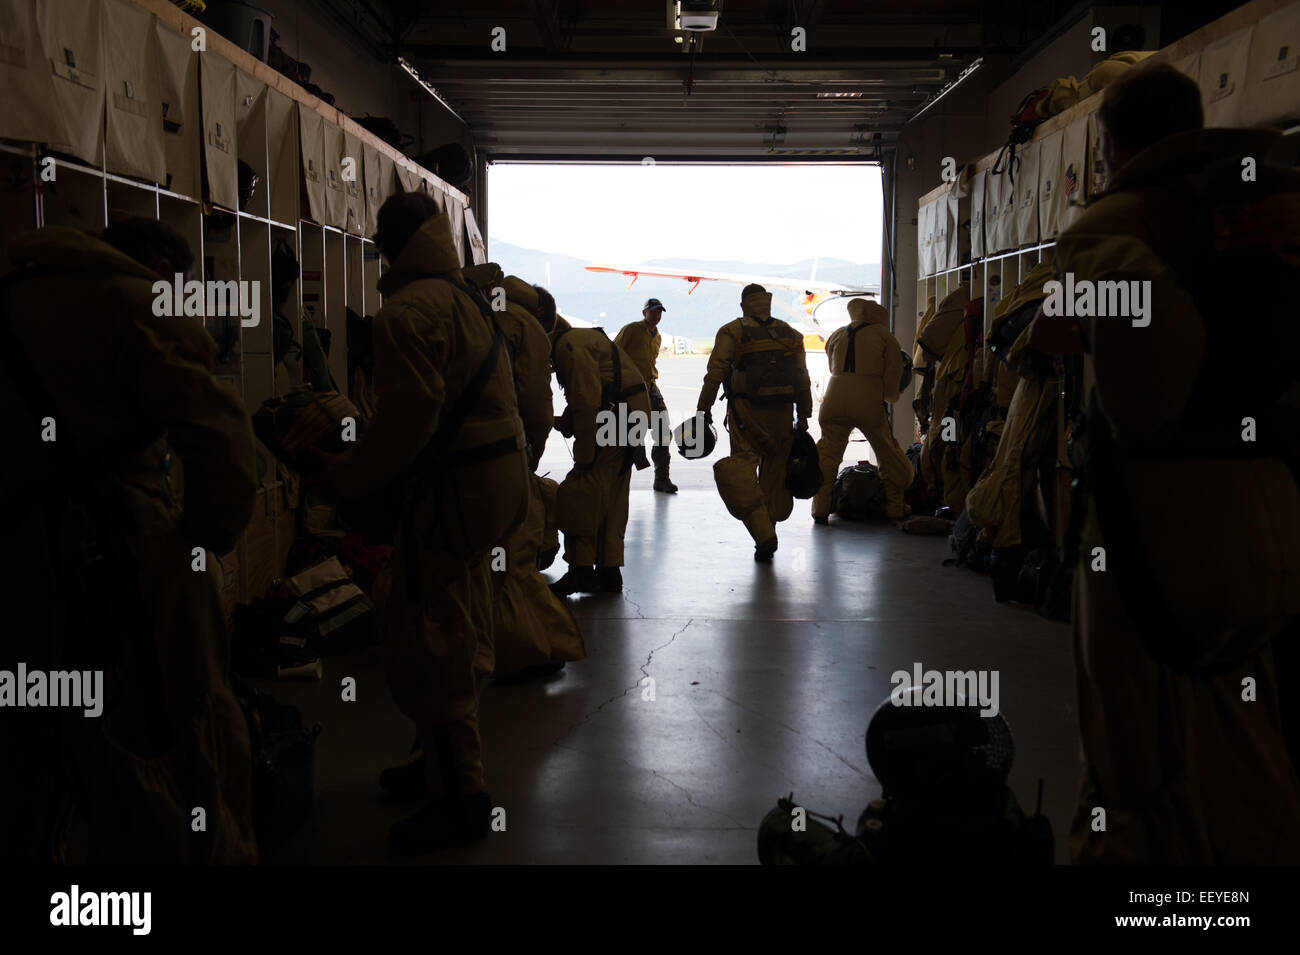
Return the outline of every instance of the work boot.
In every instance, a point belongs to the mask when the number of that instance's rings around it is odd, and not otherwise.
[[[667,470],[661,472],[657,472],[653,486],[653,491],[671,494],[677,494],[678,488],[669,478]]]
[[[622,593],[623,584],[620,567],[614,566],[612,567],[597,567],[597,574],[600,591],[604,593]]]
[[[599,579],[593,567],[570,565],[569,569],[561,578],[549,585],[552,593],[561,598],[577,593],[596,593],[601,589]]]
[[[500,685],[513,685],[537,681],[543,682],[555,676],[563,671],[565,667],[565,661],[555,661],[526,667],[514,673],[502,675],[494,675],[493,682]]]
[[[426,853],[471,843],[485,836],[490,830],[492,806],[490,797],[485,791],[468,796],[436,796],[415,814],[394,824],[389,831],[389,844],[400,854]]]
[[[770,538],[756,545],[754,559],[760,562],[768,562],[772,560],[778,546],[778,541],[775,535]]]
[[[379,779],[380,787],[390,796],[396,799],[406,800],[426,797],[428,792],[425,770],[425,758],[422,754],[411,762],[400,766],[387,768],[381,771]]]
[[[813,515],[813,520],[816,525],[828,525],[828,515]]]

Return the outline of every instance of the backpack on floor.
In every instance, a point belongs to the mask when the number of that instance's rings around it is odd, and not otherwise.
[[[885,486],[878,469],[869,463],[861,463],[842,470],[836,479],[832,494],[832,508],[842,519],[854,521],[884,520],[887,512]]]
[[[265,848],[281,841],[305,821],[314,800],[315,776],[315,744],[323,727],[318,722],[308,729],[303,727],[301,713],[297,707],[279,703],[247,682],[237,678],[231,685],[248,725],[252,763],[252,810],[254,831],[260,847]]]

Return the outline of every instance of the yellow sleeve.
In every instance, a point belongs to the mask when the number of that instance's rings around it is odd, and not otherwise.
[[[886,330],[882,328],[881,343],[883,350],[883,389],[885,400],[891,403],[896,403],[900,396],[899,384],[903,371],[902,351],[895,338]]]
[[[570,418],[574,439],[573,457],[578,467],[590,467],[594,462],[596,454],[595,438],[597,427],[596,416],[601,406],[602,386],[599,364],[589,349],[582,347],[575,348],[572,343],[562,340],[555,356],[556,369],[565,383],[565,392],[567,403],[566,413]]]
[[[542,327],[531,316],[523,324],[523,335],[515,362],[514,370],[520,415],[524,424],[526,438],[536,456],[541,456],[553,424],[554,414],[551,386],[550,341]]]
[[[833,332],[826,341],[825,350],[828,363],[828,369],[831,374],[841,374],[846,366],[846,357],[838,354],[846,339],[845,327],[841,327]]]
[[[648,375],[643,368],[643,376],[648,386],[652,384],[657,380],[657,361],[662,341],[662,335],[656,331],[654,335],[650,336],[647,346],[647,353],[646,366],[648,370]]]
[[[797,417],[801,419],[811,418],[813,407],[810,378],[807,369],[805,348],[801,337],[797,343],[799,379],[796,395],[796,407]]]
[[[733,322],[721,327],[715,337],[715,342],[709,358],[702,388],[697,404],[697,410],[709,411],[717,398],[718,391],[724,380],[730,375],[732,363],[737,343],[735,327],[737,323]]]

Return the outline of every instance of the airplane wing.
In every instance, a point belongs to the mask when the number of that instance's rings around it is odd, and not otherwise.
[[[853,289],[838,283],[809,281],[792,278],[783,278],[700,271],[689,272],[656,267],[624,266],[593,264],[586,267],[588,271],[627,275],[632,277],[629,287],[641,276],[675,278],[693,283],[689,294],[703,281],[720,281],[743,285],[754,283],[762,285],[769,290],[773,288],[838,296],[874,296],[878,294],[877,290]]]

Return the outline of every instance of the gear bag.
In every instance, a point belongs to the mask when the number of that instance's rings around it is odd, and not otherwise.
[[[832,510],[845,520],[864,521],[885,519],[887,511],[885,484],[877,468],[869,463],[859,463],[858,465],[845,468],[840,472],[835,481],[832,494]]]
[[[729,399],[742,398],[758,403],[795,402],[806,370],[803,352],[803,335],[786,324],[773,321],[766,324],[751,325],[742,323],[740,346],[733,361],[728,394]]]
[[[806,430],[795,430],[787,462],[786,479],[786,487],[795,498],[806,499],[814,497],[820,489],[822,482],[822,474],[816,444]]]

